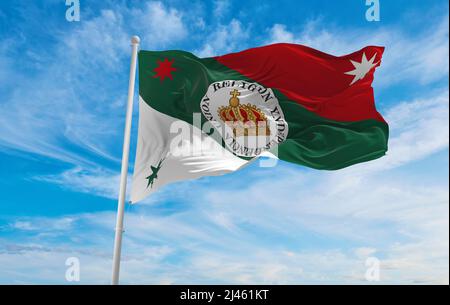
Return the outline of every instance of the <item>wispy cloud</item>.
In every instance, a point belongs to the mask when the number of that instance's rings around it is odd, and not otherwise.
[[[391,108],[386,110],[385,118],[389,123],[390,128],[389,149],[386,156],[374,162],[359,164],[343,170],[342,172],[349,175],[357,175],[371,171],[379,171],[387,170],[419,160],[443,150],[448,149],[449,143],[449,101],[447,89],[443,89],[408,102],[401,102]]]
[[[246,189],[239,190],[231,186],[225,191],[218,185],[192,190],[197,196],[185,196],[182,208],[170,208],[171,202],[153,204],[149,210],[144,205],[127,208],[123,254],[122,277],[124,283],[346,283],[365,283],[365,260],[371,255],[381,260],[381,283],[448,283],[448,218],[441,215],[448,215],[448,191],[446,187],[422,187],[415,182],[386,179],[381,183],[378,178],[370,175],[359,181],[347,181],[345,189],[337,181],[343,178],[339,173],[330,173],[326,179],[313,172],[292,174],[291,169],[286,167],[286,172],[276,177],[263,177],[248,185]],[[82,265],[82,283],[106,283],[110,275],[111,262],[109,253],[115,218],[114,212],[101,212],[51,219],[34,218],[15,219],[7,227],[24,232],[21,238],[4,245],[0,252],[1,266],[11,266],[21,261],[22,270],[32,270],[37,258],[49,274],[39,274],[39,282],[62,282],[64,260],[70,256],[80,257]],[[58,228],[46,231],[59,232],[57,236],[71,236],[71,241],[54,243],[54,236],[42,235],[41,227]],[[2,282],[11,277],[18,268],[2,268]],[[15,278],[32,282],[38,280],[30,274],[15,274]],[[287,187],[291,192],[284,192]]]
[[[221,18],[230,10],[231,6],[231,4],[229,0],[215,0],[214,3],[214,5],[213,14],[215,18]]]
[[[119,173],[105,169],[100,168],[88,169],[84,169],[81,167],[76,167],[55,175],[37,176],[33,178],[38,181],[42,181],[55,184],[61,187],[78,192],[93,194],[107,198],[114,199],[118,199],[118,192],[120,177]]]
[[[242,49],[244,45],[250,34],[250,31],[247,24],[244,26],[240,21],[236,19],[232,19],[228,24],[222,24],[218,25],[216,29],[207,36],[206,42],[199,50],[195,52],[199,57],[209,57],[223,54]]]
[[[143,9],[137,9],[135,8],[131,10],[131,17],[133,21],[132,27],[137,33],[141,33],[144,43],[153,49],[155,48],[167,46],[185,38],[188,34],[188,28],[183,19],[183,14],[179,10],[165,6],[162,2],[147,2],[143,7]]]
[[[149,2],[141,8],[129,9],[125,6],[117,6],[112,9],[101,10],[98,16],[85,20],[72,30],[62,33],[55,31],[58,42],[50,51],[46,48],[38,48],[33,51],[34,57],[51,52],[51,56],[42,57],[44,68],[36,74],[26,75],[17,75],[9,58],[18,55],[2,47],[0,65],[4,68],[0,74],[15,78],[15,85],[6,100],[1,101],[0,108],[2,115],[0,119],[0,146],[42,155],[69,163],[76,166],[93,167],[106,160],[118,163],[120,159],[120,147],[117,143],[123,129],[123,115],[126,96],[130,32],[135,28],[147,35],[143,37],[147,41],[151,41],[153,47],[166,46],[186,36],[187,31],[179,11],[164,5],[160,2]],[[126,23],[129,18],[133,20],[132,26]],[[7,41],[2,41],[2,46],[7,45]]]
[[[114,141],[120,122],[119,116],[104,115],[112,110],[115,104],[105,96],[119,96],[123,94],[105,79],[119,71],[126,47],[126,35],[116,25],[121,22],[119,17],[111,11],[102,11],[101,15],[93,20],[84,22],[82,27],[67,35],[61,37],[61,41],[46,69],[36,75],[19,78],[13,91],[7,100],[2,101],[0,108],[3,114],[0,119],[0,143],[4,146],[50,157],[73,164],[94,164],[95,160],[90,158],[88,154],[117,161],[106,147]],[[42,49],[35,52],[48,52]],[[103,72],[100,77],[99,70]],[[104,93],[110,91],[109,95]],[[79,153],[84,150],[84,154]]]

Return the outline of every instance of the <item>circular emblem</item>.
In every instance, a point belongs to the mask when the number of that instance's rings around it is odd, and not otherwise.
[[[272,90],[257,83],[252,83],[240,80],[225,80],[210,84],[205,95],[201,100],[200,107],[203,114],[211,123],[220,134],[226,145],[232,152],[239,156],[250,157],[254,157],[282,142],[286,139],[288,132],[288,126],[278,101]]]

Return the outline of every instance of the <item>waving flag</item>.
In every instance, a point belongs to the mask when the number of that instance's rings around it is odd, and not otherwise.
[[[376,110],[372,85],[374,71],[380,64],[384,47],[369,46],[346,56],[336,57],[304,46],[292,44],[276,44],[211,58],[199,58],[190,53],[182,51],[139,51],[139,128],[131,200],[135,203],[165,184],[175,181],[222,174],[239,169],[264,153],[269,152],[286,161],[318,169],[334,170],[381,157],[387,152],[388,125]]]

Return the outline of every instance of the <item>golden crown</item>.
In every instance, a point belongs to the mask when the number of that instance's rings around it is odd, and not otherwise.
[[[245,136],[266,136],[270,135],[270,131],[265,114],[256,106],[249,103],[247,104],[240,104],[239,96],[240,92],[235,89],[230,92],[231,97],[229,100],[229,106],[222,106],[218,108],[218,113],[222,121],[224,121],[233,131],[234,137]]]

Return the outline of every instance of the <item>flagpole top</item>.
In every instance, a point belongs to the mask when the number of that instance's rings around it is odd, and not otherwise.
[[[140,38],[137,36],[135,35],[131,37],[131,44],[136,45],[138,45],[140,42]]]

